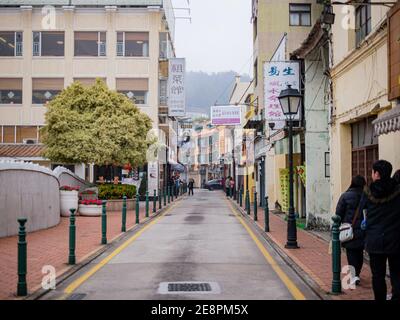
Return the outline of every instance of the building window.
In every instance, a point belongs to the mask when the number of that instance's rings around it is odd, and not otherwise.
[[[329,152],[325,152],[325,178],[330,178],[330,154]]]
[[[91,57],[106,56],[106,32],[75,32],[74,37],[74,56],[89,56]]]
[[[101,79],[105,84],[106,82],[106,78],[101,78],[101,77],[99,78],[73,78],[74,82],[78,82],[84,86],[85,87],[89,87],[94,85],[96,81],[96,79]]]
[[[159,102],[160,106],[167,106],[167,87],[168,81],[164,79],[160,79],[162,80],[159,80]]]
[[[311,26],[311,4],[289,4],[289,22],[290,26]]]
[[[169,59],[172,55],[172,53],[171,42],[169,38],[169,34],[166,32],[160,32],[159,37],[160,35],[160,49],[159,47],[160,53],[160,59]]]
[[[32,80],[32,104],[45,104],[54,99],[56,95],[60,93],[63,89],[64,85],[64,79],[60,78],[37,78]]]
[[[64,32],[56,31],[44,31],[40,32],[33,32],[33,56],[64,56]]]
[[[120,79],[116,79],[116,83],[117,91],[125,95],[136,104],[143,105],[147,105],[148,85],[148,79],[142,78],[122,78]]]
[[[14,78],[0,78],[0,104],[22,104],[22,79]]]
[[[356,9],[356,45],[359,45],[364,38],[371,32],[371,5],[366,4],[368,5],[359,5]],[[364,0],[363,3],[368,3],[371,1],[367,0]]]
[[[7,31],[0,31],[0,56],[22,56],[23,52],[23,33],[21,32]]]
[[[117,56],[134,57],[149,57],[149,32],[117,32]]]

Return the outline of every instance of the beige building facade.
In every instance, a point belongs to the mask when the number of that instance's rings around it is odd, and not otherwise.
[[[168,145],[168,132],[174,125],[174,118],[169,118],[165,95],[168,73],[163,66],[168,65],[168,59],[175,56],[173,44],[174,19],[171,2],[167,0],[139,0],[125,1],[123,5],[115,5],[119,1],[97,1],[95,6],[92,1],[55,1],[53,8],[50,1],[0,1],[0,133],[0,143],[9,144],[40,143],[39,128],[43,126],[47,103],[59,92],[75,81],[79,81],[85,85],[90,85],[97,78],[103,79],[110,88],[126,95],[145,113],[153,120],[153,128],[158,129],[161,142]]]
[[[333,66],[331,72],[333,87],[333,108],[331,116],[331,173],[331,189],[332,205],[331,210],[333,214],[341,193],[345,191],[350,185],[351,177],[358,174],[366,177],[367,181],[371,181],[371,171],[373,162],[379,159],[384,159],[391,162],[395,170],[400,169],[400,131],[378,135],[374,123],[388,111],[395,107],[397,101],[388,101],[388,32],[387,15],[390,8],[383,6],[372,6],[349,7],[335,6],[336,22],[333,26]],[[350,20],[350,24],[345,23]]]

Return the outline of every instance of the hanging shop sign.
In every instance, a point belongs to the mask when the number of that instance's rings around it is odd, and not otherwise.
[[[185,93],[185,58],[173,58],[169,60],[168,92],[168,115],[171,117],[184,117],[185,115],[186,98]]]
[[[241,106],[212,106],[211,109],[211,117],[212,125],[227,125],[232,126],[241,124]]]

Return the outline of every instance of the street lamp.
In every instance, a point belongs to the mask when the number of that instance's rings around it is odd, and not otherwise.
[[[289,249],[295,249],[299,248],[297,243],[297,239],[296,218],[294,210],[294,199],[293,176],[293,120],[295,116],[298,112],[301,102],[302,97],[299,91],[290,87],[292,86],[288,84],[287,89],[281,91],[279,98],[282,110],[284,114],[288,120],[289,126],[289,210],[287,232],[287,243],[285,247]]]

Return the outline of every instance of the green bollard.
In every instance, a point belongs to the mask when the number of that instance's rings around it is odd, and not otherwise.
[[[341,218],[337,214],[332,217],[333,222],[332,231],[332,265],[333,271],[332,290],[332,294],[337,295],[342,292],[340,275],[341,273],[341,246],[339,238],[339,230]]]
[[[167,198],[167,193],[166,186],[163,190],[164,204],[164,208],[167,204],[167,201],[166,196]]]
[[[150,217],[149,216],[149,193],[150,192],[146,191],[146,206],[145,204],[146,218]]]
[[[76,209],[70,209],[70,217],[69,236],[69,253],[68,264],[71,265],[75,265],[76,263],[76,257],[75,253],[76,243],[76,227],[75,223],[76,219],[75,213]]]
[[[138,192],[136,195],[136,204],[135,208],[136,214],[136,224],[139,224],[140,222],[139,216],[140,210],[140,197]]]
[[[265,197],[264,216],[265,214],[265,232],[270,232],[269,219],[269,208],[268,201],[268,197],[269,196]]]
[[[250,215],[251,215],[251,210],[250,199],[249,190],[247,190],[246,193],[246,206],[247,214]]]
[[[27,248],[26,235],[25,224],[28,220],[25,218],[20,218],[17,220],[19,224],[18,243],[18,275],[17,292],[17,296],[27,296],[27,283],[26,279],[27,269]]]
[[[241,187],[239,195],[239,206],[242,207],[243,203],[243,188]]]
[[[167,193],[168,191],[167,197],[168,199],[168,203],[169,205],[171,201],[170,197],[171,195],[170,190],[171,192],[170,186],[167,186]]]
[[[162,207],[162,189],[159,189],[158,192],[158,196],[159,208],[161,211]]]
[[[154,188],[153,204],[153,213],[156,213],[156,206],[157,196],[157,192]]]
[[[258,221],[258,216],[257,201],[257,192],[254,192],[254,221]]]
[[[106,243],[107,245],[107,235],[106,237],[107,229],[107,222],[106,209],[106,205],[107,201],[103,200],[102,203],[102,214],[101,218],[102,224],[102,235],[101,244],[105,245]]]
[[[127,198],[124,194],[123,198],[122,215],[122,223],[121,232],[126,232],[126,222],[127,206]]]
[[[172,186],[170,186],[171,196],[171,202],[175,201],[174,200],[174,190]]]

